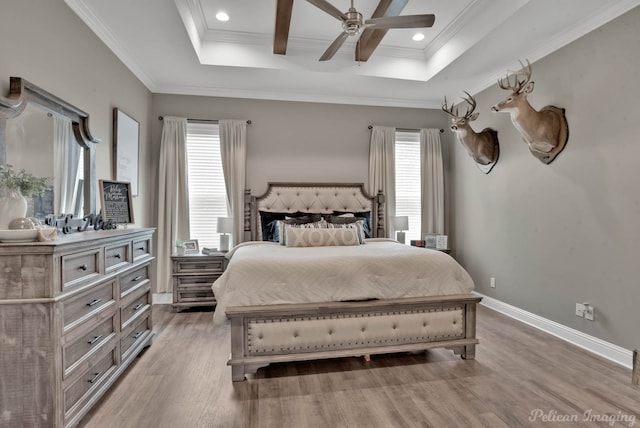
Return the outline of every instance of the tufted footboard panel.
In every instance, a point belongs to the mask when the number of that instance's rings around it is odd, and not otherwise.
[[[469,295],[459,295],[358,302],[337,302],[321,304],[279,305],[228,308],[227,315],[232,321],[232,354],[228,364],[232,366],[233,381],[243,380],[245,374],[272,362],[302,360],[417,350],[439,347],[455,348],[465,358],[473,359],[477,340],[475,336],[475,307],[481,298]]]

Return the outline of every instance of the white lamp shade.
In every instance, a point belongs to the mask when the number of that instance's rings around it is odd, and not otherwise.
[[[232,233],[233,231],[233,220],[234,219],[230,218],[219,217],[217,220],[217,229],[216,229],[218,233]]]
[[[394,217],[394,229],[397,231],[404,231],[409,229],[409,220],[408,216],[398,216]]]

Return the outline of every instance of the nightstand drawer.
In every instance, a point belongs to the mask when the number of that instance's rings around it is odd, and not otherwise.
[[[142,319],[137,322],[131,327],[124,330],[121,335],[121,356],[122,360],[126,359],[128,355],[128,351],[138,342],[144,340],[146,336],[151,330],[151,320],[148,312]]]
[[[204,288],[208,287],[210,290],[214,281],[218,279],[221,275],[209,275],[207,276],[180,276],[176,278],[177,284],[179,290],[186,289],[194,287]]]
[[[63,346],[63,352],[62,356],[63,360],[64,378],[66,379],[73,369],[73,366],[79,361],[102,346],[116,335],[117,325],[117,316],[115,311],[111,316],[103,321],[94,328],[88,332],[81,334],[69,343]]]
[[[177,293],[178,295],[177,301],[180,303],[195,302],[200,302],[205,301],[210,302],[214,304],[216,300],[213,292],[210,287],[208,288],[197,288],[183,289],[185,290],[178,289]]]
[[[100,312],[110,306],[116,304],[115,297],[116,280],[112,280],[103,284],[99,285],[81,293],[63,302],[62,307],[64,327],[65,332],[75,326],[87,320],[92,316]]]
[[[71,286],[83,284],[87,282],[100,274],[100,263],[101,255],[100,248],[89,252],[74,254],[62,257],[63,288],[67,288]]]
[[[120,288],[121,298],[133,291],[134,289],[143,284],[149,279],[149,265],[147,265],[128,273],[122,275],[120,281]]]
[[[177,267],[176,269],[176,273],[217,273],[222,274],[224,267],[224,263],[225,259],[223,257],[219,257],[211,260],[178,260],[176,263]]]
[[[131,264],[130,251],[130,246],[128,242],[112,247],[107,247],[105,250],[105,270],[108,272],[114,270],[118,268],[123,268]]]

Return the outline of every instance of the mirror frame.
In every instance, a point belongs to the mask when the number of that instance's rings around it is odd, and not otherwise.
[[[100,140],[92,136],[89,126],[89,115],[83,111],[39,87],[19,77],[10,77],[10,89],[7,98],[0,96],[0,164],[6,165],[7,161],[6,156],[7,145],[6,136],[6,121],[19,116],[25,109],[28,103],[33,103],[50,113],[65,117],[71,121],[73,131],[76,141],[84,150],[84,189],[85,213],[94,213],[97,205],[95,162],[95,144],[100,143]]]

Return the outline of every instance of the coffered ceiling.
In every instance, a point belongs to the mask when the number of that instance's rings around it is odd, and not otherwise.
[[[320,62],[319,58],[342,30],[341,22],[305,0],[294,0],[286,56],[272,53],[277,0],[65,0],[70,7],[153,93],[164,93],[389,106],[438,108],[444,96],[455,98],[465,90],[473,94],[491,85],[508,70],[516,69],[520,58],[534,62],[640,4],[640,0],[409,0],[400,15],[435,14],[434,27],[422,29],[390,29],[367,62],[355,62],[356,36],[350,37],[331,60]],[[355,0],[354,6],[367,20],[378,6],[378,0]],[[349,10],[349,0],[328,0],[340,10]],[[220,10],[230,15],[227,22],[218,21],[215,16]],[[425,35],[423,40],[415,41],[411,38],[417,31]]]

